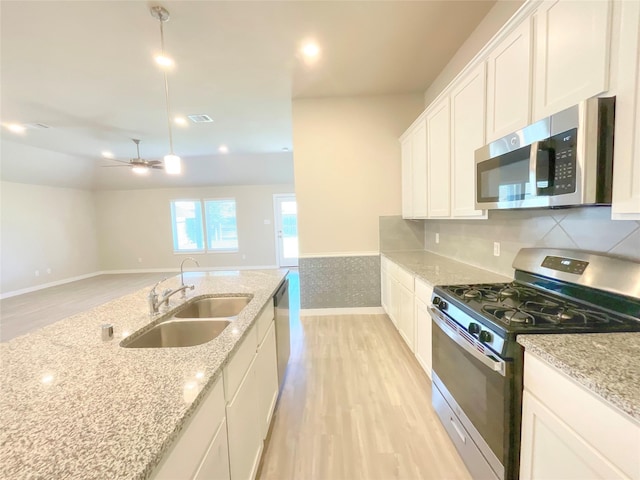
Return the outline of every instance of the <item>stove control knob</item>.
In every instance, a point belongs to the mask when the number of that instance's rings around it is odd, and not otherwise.
[[[447,303],[439,297],[437,297],[437,296],[433,298],[433,304],[441,310],[446,310],[447,306]]]
[[[476,323],[470,323],[468,327],[468,332],[472,334],[478,334],[481,330],[480,325]]]
[[[478,338],[481,342],[486,343],[490,343],[492,340],[492,334],[488,331],[484,330],[482,331],[481,331]]]

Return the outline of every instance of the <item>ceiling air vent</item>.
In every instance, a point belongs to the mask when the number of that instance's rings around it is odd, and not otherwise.
[[[51,128],[50,126],[43,123],[27,123],[23,126],[29,129],[42,130]]]
[[[197,123],[209,123],[213,122],[213,119],[209,116],[205,114],[198,114],[194,115],[188,115],[188,117],[192,122]]]

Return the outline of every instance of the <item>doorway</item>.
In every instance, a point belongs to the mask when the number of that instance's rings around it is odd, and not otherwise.
[[[274,197],[276,244],[278,266],[283,267],[298,267],[298,240],[297,217],[297,206],[296,199],[294,194],[275,194]]]

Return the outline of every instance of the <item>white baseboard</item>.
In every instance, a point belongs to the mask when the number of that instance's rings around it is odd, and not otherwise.
[[[300,309],[300,316],[317,316],[340,315],[372,315],[385,314],[383,307],[355,307],[353,308],[332,308],[310,309]]]
[[[4,299],[36,291],[43,289],[61,285],[68,283],[93,277],[101,274],[106,272],[98,271],[74,277],[72,277],[31,287],[21,289],[0,294],[0,299]]]

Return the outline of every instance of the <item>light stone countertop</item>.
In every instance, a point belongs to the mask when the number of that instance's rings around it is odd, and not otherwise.
[[[432,285],[451,285],[473,283],[487,283],[510,282],[514,279],[460,262],[426,251],[400,251],[398,252],[383,252],[382,255]]]
[[[125,296],[0,345],[0,478],[24,478],[141,479],[148,478],[183,426],[221,374],[231,355],[265,306],[271,299],[288,270],[270,270],[188,273],[184,283],[195,284],[195,290],[189,291],[187,299],[206,294],[252,294],[253,298],[235,320],[213,341],[195,347],[142,349],[119,347],[121,339],[149,324],[147,297],[150,287]],[[105,323],[114,324],[115,337],[110,341],[102,342],[100,326]],[[180,284],[178,275],[163,283],[160,288],[175,288]],[[171,310],[183,303],[179,293],[172,297]],[[157,322],[171,315],[167,314],[153,321]]]
[[[640,422],[640,332],[628,333],[566,334],[536,335],[518,335],[518,342],[525,347],[525,351],[534,354],[558,369],[581,385]]]

